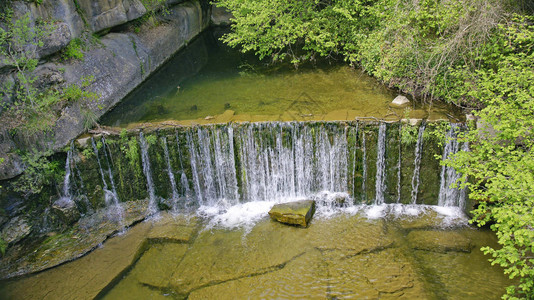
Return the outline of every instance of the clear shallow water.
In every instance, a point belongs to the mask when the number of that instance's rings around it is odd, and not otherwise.
[[[208,32],[196,40],[191,47],[197,50],[187,55],[179,55],[170,61],[102,119],[103,125],[127,127],[146,122],[156,122],[169,120],[180,121],[184,124],[224,123],[232,121],[345,120],[352,120],[356,117],[369,117],[398,119],[405,116],[403,109],[392,109],[388,106],[396,94],[362,72],[346,65],[319,63],[314,66],[303,66],[297,69],[291,66],[268,66],[252,57],[243,55],[220,44]],[[411,118],[440,118],[447,119],[446,113],[449,108],[437,105],[432,108],[412,107]],[[181,67],[189,69],[191,64],[195,65],[194,71],[189,74],[180,75]]]
[[[417,205],[354,206],[339,208],[320,204],[310,226],[306,229],[288,226],[269,220],[266,216],[245,220],[238,225],[233,220],[253,212],[266,212],[274,203],[249,202],[247,206],[219,207],[208,216],[205,208],[194,215],[171,215],[164,213],[159,217],[135,226],[125,234],[111,239],[100,248],[81,259],[35,275],[4,283],[0,290],[9,299],[90,299],[94,297],[101,299],[291,299],[299,298],[314,299],[350,298],[365,299],[391,298],[412,299],[499,299],[507,285],[511,284],[499,268],[490,266],[487,258],[478,249],[484,245],[495,245],[495,237],[491,232],[467,227],[465,217],[458,209]]]

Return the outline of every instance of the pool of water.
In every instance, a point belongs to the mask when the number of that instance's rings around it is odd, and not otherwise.
[[[447,119],[453,114],[452,108],[436,103],[431,107],[418,105],[409,106],[409,112],[402,109],[392,109],[389,105],[397,94],[359,70],[352,68],[341,62],[318,62],[313,65],[304,65],[296,69],[290,65],[268,65],[249,55],[245,55],[228,48],[217,41],[216,33],[208,31],[167,63],[102,119],[103,125],[126,127],[146,122],[157,122],[171,120],[187,124],[224,123],[232,121],[349,120],[353,120],[357,117],[373,117],[381,119],[397,119],[409,116],[414,118]]]
[[[124,234],[113,238],[85,257],[42,273],[2,283],[0,293],[10,299],[152,299],[382,299],[386,298],[417,299],[499,299],[510,282],[498,267],[492,267],[479,248],[485,245],[496,246],[494,233],[468,226],[465,218],[457,212],[438,207],[424,206],[384,205],[380,206],[356,206],[334,211],[319,208],[309,228],[300,228],[283,225],[264,216],[242,226],[234,226],[225,219],[207,218],[205,214],[175,215],[164,213],[159,217],[137,225]],[[243,215],[250,211],[250,208],[240,210]]]

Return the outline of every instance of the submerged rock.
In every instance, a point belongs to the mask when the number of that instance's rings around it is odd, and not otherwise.
[[[410,104],[410,101],[405,96],[399,95],[391,102],[390,106],[395,107],[400,107],[398,108],[404,107]]]
[[[413,249],[442,253],[449,252],[463,252],[470,253],[473,246],[470,240],[464,236],[456,232],[431,230],[426,231],[422,230],[417,230],[409,232],[407,239]]]
[[[275,220],[282,223],[294,225],[299,225],[303,227],[307,227],[315,211],[315,200],[301,200],[303,201],[298,201],[286,203],[276,204],[269,212],[270,217]]]

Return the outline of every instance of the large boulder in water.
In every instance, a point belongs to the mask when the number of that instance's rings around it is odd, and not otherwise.
[[[269,212],[270,217],[275,220],[282,223],[293,225],[298,225],[303,227],[307,227],[315,211],[315,200],[301,200],[303,201],[298,201],[278,204],[274,205]]]

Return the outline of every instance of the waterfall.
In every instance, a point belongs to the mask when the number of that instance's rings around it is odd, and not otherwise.
[[[158,136],[138,132],[139,154],[135,166],[139,171],[120,174],[122,182],[136,182],[146,180],[146,195],[143,186],[140,194],[149,199],[149,212],[156,213],[159,199],[156,193],[169,195],[166,201],[173,209],[199,207],[199,213],[209,216],[210,212],[221,212],[245,205],[264,205],[268,203],[310,199],[316,200],[319,208],[334,211],[340,206],[355,210],[353,195],[359,195],[356,203],[375,204],[381,209],[388,209],[385,203],[401,203],[435,204],[439,193],[439,204],[443,206],[461,206],[465,200],[465,191],[447,188],[458,176],[453,169],[444,167],[433,176],[423,177],[434,164],[424,165],[421,160],[423,153],[448,158],[450,154],[468,147],[454,140],[456,130],[450,130],[443,154],[438,147],[429,147],[422,137],[430,130],[438,130],[442,127],[419,126],[415,150],[410,150],[410,158],[415,152],[414,169],[407,177],[401,168],[407,155],[396,134],[398,124],[379,123],[362,125],[357,122],[265,122],[253,123],[166,128],[159,131]],[[133,188],[119,185],[116,169],[128,170],[132,164],[131,155],[112,145],[109,135],[100,142],[97,138],[90,140],[97,159],[91,161],[88,169],[96,170],[93,176],[84,176],[85,191],[95,190],[98,186],[103,186],[106,202],[110,207],[119,201],[117,194],[135,198]],[[70,194],[77,190],[81,183],[77,176],[72,152],[66,156],[72,169],[64,182],[70,182]],[[86,162],[80,160],[77,164],[83,169]],[[425,194],[416,193],[425,186]],[[401,184],[411,185],[411,192]],[[400,199],[402,192],[407,192],[405,199]]]
[[[98,148],[95,142],[93,137],[91,137],[91,142],[95,156],[96,157],[98,166],[102,181],[105,202],[108,203],[109,201],[110,193],[112,198],[113,195],[112,192],[108,190],[108,186],[105,177],[104,170],[103,172],[101,161],[100,161]]]
[[[112,174],[111,167],[110,159],[108,157],[105,140],[103,137],[101,141],[102,143],[102,149],[104,153],[104,157],[108,166],[107,171],[112,190],[110,190],[105,177],[105,172],[102,165],[99,155],[99,151],[97,146],[93,138],[91,138],[92,147],[96,157],[103,186],[104,197],[105,205],[109,208],[108,213],[109,219],[118,222],[122,222],[122,209],[119,204],[118,196]]]
[[[352,183],[351,185],[352,193],[355,193],[355,187],[356,169],[356,151],[357,149],[354,145],[353,150],[353,155],[352,174]],[[353,137],[355,141],[356,141],[358,133],[358,122],[357,125],[353,132]]]
[[[65,198],[71,200],[70,188],[70,184],[71,170],[72,170],[71,165],[73,150],[73,145],[71,142],[71,147],[67,153],[66,163],[65,168],[65,175],[63,183],[63,189],[62,198]]]
[[[411,184],[412,188],[411,195],[411,203],[416,204],[420,181],[420,167],[422,154],[423,144],[423,136],[425,128],[425,124],[423,124],[419,127],[418,134],[418,138],[416,144],[415,151],[414,168],[414,172],[412,178]]]
[[[175,179],[170,160],[170,157],[168,149],[167,139],[164,135],[164,137],[162,137],[162,142],[164,150],[164,154],[167,166],[167,171],[169,179],[171,185],[172,195],[172,200],[175,201],[179,198]]]
[[[397,196],[396,203],[400,203],[401,199],[401,172],[402,152],[402,144],[400,140],[402,130],[402,126],[399,126],[399,140],[398,153],[397,172]]]
[[[112,196],[109,200],[108,206],[110,209],[108,212],[108,216],[113,220],[119,223],[122,223],[123,214],[123,210],[119,203],[119,199],[114,180],[113,176],[112,171],[113,162],[111,157],[111,153],[108,148],[104,137],[102,137],[102,148],[108,169],[107,169],[110,182],[112,189]]]
[[[384,194],[386,189],[386,185],[385,181],[386,173],[385,175],[386,169],[385,157],[386,151],[386,123],[381,122],[379,126],[379,130],[377,148],[376,176],[375,188],[376,192],[375,204],[379,205],[385,203]]]
[[[181,191],[181,195],[185,196],[189,200],[191,196],[189,184],[189,181],[185,172],[183,164],[183,160],[180,145],[180,139],[177,133],[175,134],[176,140],[176,144],[177,148],[178,158],[181,173],[180,177]]]
[[[231,205],[239,203],[239,198],[235,160],[234,145],[233,146],[234,136],[233,128],[229,126],[224,129],[213,127],[198,127],[188,131],[187,136],[187,145],[190,155],[190,161],[195,193],[196,193],[199,204],[212,205],[221,202]],[[182,181],[187,180],[184,172]]]
[[[149,196],[149,204],[148,209],[150,214],[157,213],[158,209],[156,201],[155,189],[152,176],[152,172],[148,152],[148,145],[146,140],[142,132],[140,132],[139,139],[140,143],[141,155],[143,170],[147,183],[147,188]]]
[[[363,151],[362,168],[363,168],[362,175],[362,202],[364,202],[367,200],[367,196],[366,192],[367,192],[366,186],[367,174],[367,158],[366,139],[365,130],[362,134],[362,147]]]
[[[119,199],[116,189],[116,188],[112,173],[112,164],[111,155],[110,153],[108,157],[108,151],[104,136],[103,138],[102,136],[102,141],[103,147],[102,147],[104,154],[104,158],[105,158],[108,169],[107,169],[110,182],[112,189],[113,199],[112,197],[113,204],[114,204],[118,205]]]
[[[446,166],[442,166],[440,176],[440,186],[438,202],[438,206],[457,206],[463,208],[465,200],[465,191],[454,188],[450,188],[452,184],[456,183],[461,176],[461,174],[457,173],[454,168]],[[447,140],[443,151],[442,160],[446,160],[453,154],[459,151],[459,144],[457,138],[457,132],[459,129],[459,124],[451,124],[451,127],[447,134]],[[468,151],[468,144],[464,143],[462,147],[462,151]]]
[[[289,122],[287,123],[262,123],[239,127],[236,131],[236,139],[239,143],[240,179],[242,183],[243,199],[247,201],[259,200],[264,201],[272,201],[290,198],[310,197],[321,191],[338,192],[347,193],[348,163],[347,164],[348,147],[345,128],[322,126],[310,128],[299,122]]]
[[[65,208],[71,208],[76,205],[71,196],[70,188],[71,184],[72,165],[73,145],[71,142],[71,146],[67,154],[65,165],[65,176],[63,182],[63,186],[62,193],[59,198],[53,204],[53,206],[64,209]],[[45,223],[49,221],[46,218]]]

